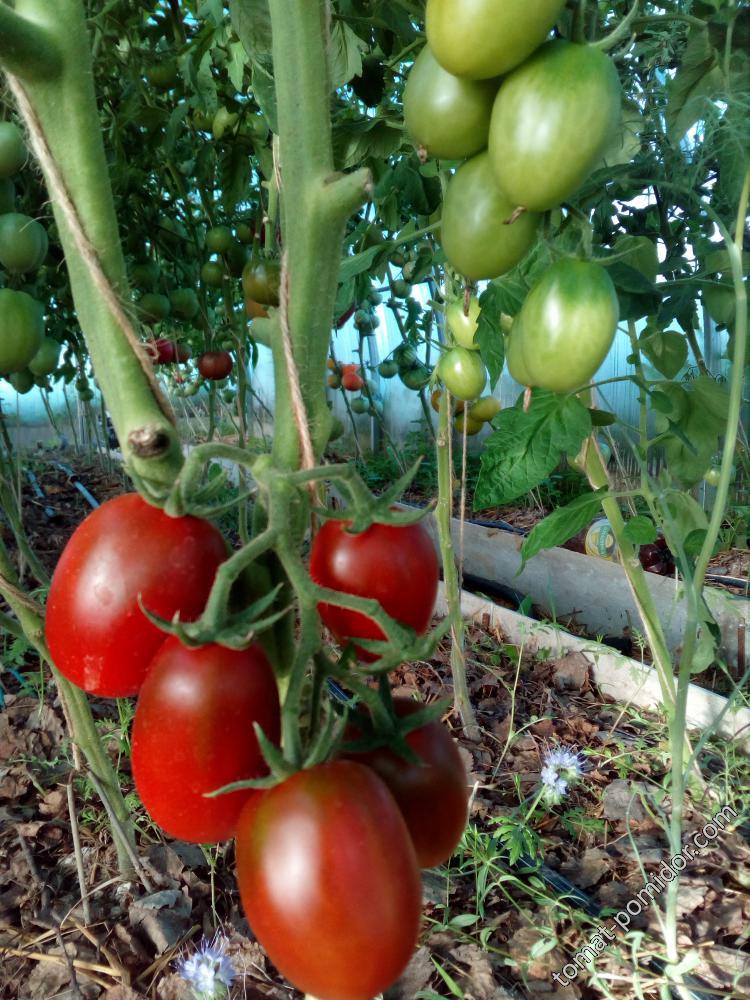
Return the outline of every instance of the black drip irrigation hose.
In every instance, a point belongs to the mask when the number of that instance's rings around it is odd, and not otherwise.
[[[65,473],[68,477],[68,479],[93,509],[99,508],[100,503],[82,483],[78,474],[64,464],[55,461],[51,463]]]

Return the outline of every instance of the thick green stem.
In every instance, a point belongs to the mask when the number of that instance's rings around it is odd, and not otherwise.
[[[435,513],[442,559],[444,585],[452,635],[451,662],[455,703],[467,738],[474,740],[479,738],[479,732],[469,694],[466,676],[464,649],[464,625],[461,610],[461,598],[451,532],[451,521],[453,501],[453,474],[449,452],[450,418],[447,392],[441,395],[438,433],[436,441],[436,454],[438,478],[438,501]]]
[[[0,65],[18,77],[14,84],[15,92],[24,91],[31,108],[26,124],[46,146],[59,175],[55,177],[48,162],[42,164],[67,264],[76,310],[98,380],[108,404],[126,461],[136,474],[161,492],[172,483],[182,460],[176,429],[160,407],[144,367],[115,316],[90,263],[83,259],[70,217],[62,208],[60,181],[72,201],[75,213],[108,282],[116,294],[126,299],[128,289],[93,83],[94,78],[82,0],[17,0],[14,13],[0,3]],[[48,39],[60,57],[52,73],[39,75],[31,64],[17,56],[12,40],[20,36],[23,20],[32,26],[35,40]],[[11,42],[7,42],[6,25],[11,32]]]
[[[130,843],[134,847],[133,830],[129,810],[123,798],[116,773],[103,747],[85,693],[68,681],[54,668],[45,642],[43,617],[18,589],[18,581],[14,566],[4,545],[0,541],[0,592],[15,615],[26,637],[38,652],[41,659],[48,663],[52,670],[71,730],[71,739],[80,748],[91,770],[104,790],[108,806],[117,818]],[[113,838],[117,851],[121,875],[131,875],[132,868],[127,849],[117,831],[113,828]]]

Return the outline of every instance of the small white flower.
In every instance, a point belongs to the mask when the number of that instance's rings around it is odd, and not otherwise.
[[[220,1000],[228,995],[228,989],[236,977],[236,973],[230,959],[225,953],[227,942],[225,938],[218,935],[210,942],[204,939],[199,946],[198,952],[188,958],[178,961],[178,974],[192,985],[196,1000]]]

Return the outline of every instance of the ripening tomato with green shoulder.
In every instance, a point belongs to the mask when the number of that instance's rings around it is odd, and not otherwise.
[[[525,255],[535,241],[541,216],[533,212],[524,212],[514,219],[516,204],[509,199],[498,186],[488,152],[484,151],[462,165],[448,183],[441,217],[441,240],[446,257],[452,267],[471,281],[498,277],[514,267]]]
[[[556,207],[577,191],[597,164],[619,123],[621,111],[621,87],[617,71],[610,57],[598,49],[559,39],[546,43],[504,80],[495,101],[489,135],[489,154],[497,183],[513,206],[540,213]]]
[[[237,875],[243,909],[253,932],[275,966],[302,993],[327,1000],[370,1000],[391,985],[407,966],[418,940],[421,911],[421,884],[416,856],[406,823],[389,789],[372,769],[349,760],[336,760],[300,771],[274,787],[251,798],[240,815],[235,844]]]
[[[452,75],[438,63],[429,47],[425,46],[417,57],[408,75],[403,96],[404,120],[407,131],[417,146],[423,147],[430,156],[447,159],[463,159],[480,151],[487,146],[491,113],[498,85],[496,81],[472,81]]]
[[[131,758],[135,787],[151,819],[171,836],[194,843],[213,843],[233,837],[241,810],[255,792],[251,788],[208,798],[206,794],[231,783],[263,776],[268,772],[252,724],[257,723],[271,743],[278,743],[280,736],[280,713],[278,691],[273,670],[261,646],[256,642],[240,651],[213,644],[187,648],[175,636],[168,636],[156,652],[138,696],[132,729]]]
[[[195,620],[203,611],[217,570],[229,553],[219,531],[207,520],[190,516],[170,517],[132,492],[104,502],[79,525],[67,543],[54,570],[50,586],[45,623],[46,639],[54,665],[67,679],[89,693],[104,697],[124,697],[137,693],[166,634],[145,616],[141,606],[169,621],[177,612],[183,621]]]
[[[456,743],[445,726],[436,720],[412,730],[405,736],[406,745],[420,758],[418,762],[409,761],[386,745],[368,751],[347,753],[346,757],[374,770],[390,790],[404,818],[412,840],[420,867],[428,868],[443,864],[452,856],[465,829],[468,817],[468,791],[467,774]],[[418,702],[403,697],[393,698],[394,713],[399,719],[411,715],[425,707]],[[360,738],[355,723],[352,727],[352,739]]]
[[[464,347],[453,347],[443,353],[437,366],[438,374],[448,390],[457,398],[465,401],[475,399],[480,395],[486,383],[487,373],[479,354]]]
[[[615,288],[606,270],[598,263],[564,258],[548,267],[526,297],[519,316],[522,324],[521,345],[524,369],[530,380],[528,384],[559,393],[568,392],[586,384],[593,378],[612,346],[619,318],[619,304]]]
[[[507,73],[530,56],[533,51],[545,40],[564,7],[564,0],[490,0],[428,0],[425,13],[427,39],[441,65],[451,73],[470,79],[485,79]]]
[[[311,546],[310,575],[314,582],[329,589],[378,601],[387,614],[420,634],[425,632],[431,619],[437,594],[439,567],[435,546],[426,528],[420,523],[401,526],[376,523],[356,534],[349,532],[350,520],[329,519],[321,526]],[[376,622],[364,614],[321,602],[317,607],[323,622],[341,644],[359,639],[382,640],[385,636]],[[377,659],[376,655],[354,645],[360,659],[371,662]]]

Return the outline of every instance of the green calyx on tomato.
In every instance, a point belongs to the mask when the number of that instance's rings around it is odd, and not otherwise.
[[[144,608],[168,621],[178,612],[182,621],[193,621],[202,613],[218,567],[228,556],[227,546],[218,530],[206,520],[189,516],[172,518],[144,501],[138,494],[128,493],[105,502],[80,524],[63,550],[52,577],[44,631],[53,662],[67,679],[89,693],[108,698],[136,695],[165,636],[140,609]]]
[[[5,288],[0,290],[0,373],[19,372],[26,368],[41,347],[44,334],[44,317],[43,306],[26,293]]]
[[[486,383],[487,373],[479,355],[474,351],[461,347],[453,347],[442,355],[438,364],[438,375],[450,392],[457,398],[465,401],[475,399],[480,395]]]
[[[596,263],[565,258],[551,265],[528,294],[511,334],[512,340],[516,335],[516,324],[521,323],[519,342],[522,353],[522,367],[529,380],[528,384],[559,393],[568,392],[589,382],[605,358],[613,342],[619,317],[619,304],[614,286],[606,270]]]
[[[528,58],[547,36],[564,7],[564,0],[504,0],[499,4],[494,0],[428,0],[426,8],[426,28],[427,40],[440,64],[451,73],[474,80],[495,77],[506,73]]]
[[[242,282],[244,294],[249,298],[262,305],[278,307],[279,303],[280,273],[280,264],[278,260],[255,256],[246,263],[242,272]]]
[[[479,346],[475,341],[475,335],[477,330],[480,311],[479,303],[476,297],[472,296],[469,301],[468,315],[465,311],[463,301],[452,301],[447,307],[445,313],[446,324],[456,345],[472,350],[479,350]]]
[[[494,104],[489,137],[489,153],[497,182],[513,206],[539,212],[554,208],[574,194],[597,164],[619,121],[621,109],[621,86],[614,64],[606,54],[589,46],[556,40],[547,43],[503,81]]]
[[[416,145],[424,148],[430,156],[448,159],[462,159],[477,153],[487,145],[492,108],[497,88],[497,81],[476,81],[464,79],[451,74],[438,63],[429,47],[425,46],[416,59],[409,73],[403,95],[404,117],[406,128]]]
[[[497,184],[488,152],[483,152],[464,163],[449,182],[444,202],[441,224],[441,239],[447,260],[454,269],[472,281],[498,277],[514,267],[525,255],[535,241],[541,216],[532,212],[524,212],[514,219],[514,213],[517,203],[509,200]]]
[[[377,600],[388,615],[420,634],[425,632],[431,619],[437,592],[439,569],[435,546],[423,524],[398,526],[375,523],[364,531],[354,534],[348,533],[349,521],[330,519],[323,524],[314,539],[311,552],[310,575],[319,585],[346,593]],[[385,638],[379,626],[366,615],[322,602],[318,607],[323,622],[342,644],[360,639],[381,640]],[[373,662],[378,656],[354,645],[361,660]]]
[[[213,843],[233,837],[241,810],[255,792],[250,788],[209,798],[205,795],[231,783],[264,776],[268,771],[252,726],[257,722],[267,739],[276,744],[280,736],[280,712],[277,686],[271,665],[258,642],[240,651],[213,644],[188,648],[172,635],[163,642],[149,666],[147,676],[139,692],[132,730],[132,768],[136,789],[150,817],[171,836],[193,843]]]

